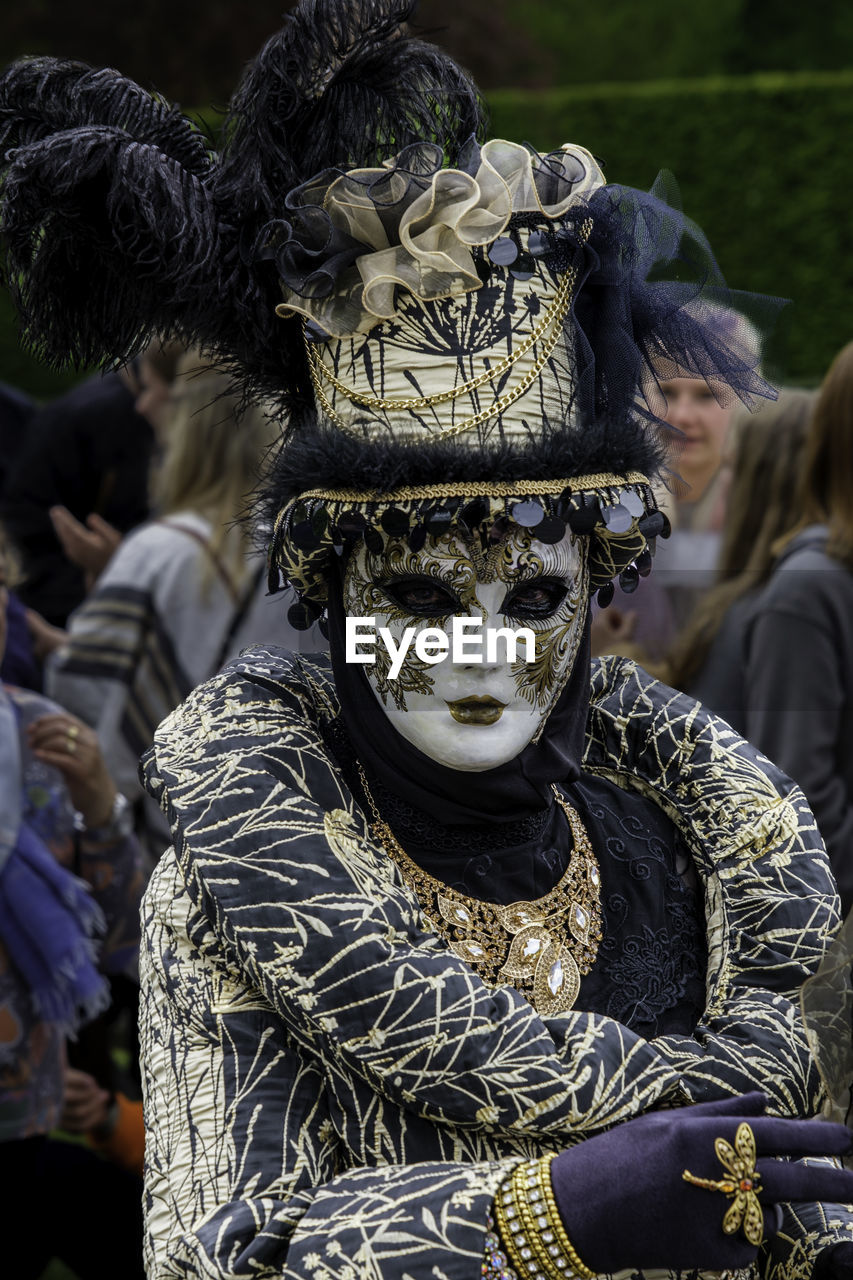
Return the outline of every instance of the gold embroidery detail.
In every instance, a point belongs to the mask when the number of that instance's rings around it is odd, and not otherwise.
[[[579,815],[554,786],[554,796],[568,818],[575,847],[564,875],[548,894],[537,900],[500,905],[465,896],[426,873],[409,857],[379,813],[361,765],[358,772],[372,816],[372,831],[419,899],[430,928],[446,940],[451,950],[472,967],[489,987],[509,982],[546,1018],[572,1009],[579,991],[581,977],[589,972],[595,961],[601,939],[600,872],[589,838]]]

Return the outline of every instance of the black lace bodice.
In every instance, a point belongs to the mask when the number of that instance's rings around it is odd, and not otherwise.
[[[585,823],[601,868],[603,935],[596,963],[582,982],[577,1007],[607,1015],[647,1037],[664,1034],[691,1034],[704,1008],[707,950],[704,914],[689,852],[672,820],[648,798],[586,774],[564,791]],[[410,857],[431,875],[468,896],[501,903],[535,899],[549,893],[565,871],[572,847],[570,829],[558,805],[520,823],[454,827],[442,825],[435,816],[417,811],[386,791],[378,779],[369,779],[376,804]],[[347,739],[338,721],[327,740],[359,799],[363,801]]]
[[[705,921],[701,893],[689,853],[677,828],[667,815],[650,800],[634,792],[628,792],[603,779],[585,776],[570,788],[571,797],[585,823],[598,858],[602,875],[603,936],[595,966],[582,983],[578,1005],[609,1016],[647,1037],[664,1034],[691,1034],[704,1008],[707,949]]]

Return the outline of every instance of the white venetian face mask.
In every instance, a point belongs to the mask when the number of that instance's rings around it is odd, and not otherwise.
[[[456,529],[414,553],[403,540],[389,539],[379,555],[362,546],[349,558],[342,593],[347,616],[376,619],[375,661],[363,667],[372,690],[394,728],[423,753],[443,765],[460,770],[479,771],[497,767],[518,755],[540,732],[571,672],[582,636],[588,604],[586,541],[569,533],[556,545],[538,542],[528,530],[512,525],[504,540],[485,551]],[[386,626],[398,648],[408,627],[418,632],[438,628],[452,639],[453,619],[481,617],[481,626],[468,626],[468,653],[481,651],[486,661],[454,660],[452,652],[433,665],[417,655],[413,638],[394,680],[391,654],[377,633]],[[492,628],[527,629],[533,633],[535,653],[531,661],[523,642],[514,656],[499,636],[494,654],[489,657],[486,642]]]

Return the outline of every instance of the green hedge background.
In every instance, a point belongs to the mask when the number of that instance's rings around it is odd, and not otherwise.
[[[491,91],[492,135],[527,141],[546,150],[567,141],[582,143],[603,160],[609,180],[648,189],[660,167],[672,170],[680,184],[684,209],[705,229],[731,286],[785,297],[792,300],[781,329],[785,345],[777,360],[787,382],[810,384],[818,382],[835,352],[853,336],[853,183],[849,144],[853,136],[853,71],[756,74],[740,77],[605,84],[539,91]],[[0,297],[0,378],[45,399],[80,376],[50,373],[20,350],[7,296]]]
[[[608,180],[648,189],[660,168],[671,169],[680,185],[684,210],[705,229],[730,286],[790,298],[780,329],[783,348],[776,353],[786,382],[810,384],[818,382],[836,351],[853,337],[853,180],[850,147],[853,136],[853,71],[811,73],[760,73],[752,76],[595,86],[539,93],[492,92],[492,133],[529,141],[541,149],[567,141],[581,142],[603,161]]]

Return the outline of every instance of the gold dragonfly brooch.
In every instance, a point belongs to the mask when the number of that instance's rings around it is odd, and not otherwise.
[[[733,1198],[723,1220],[723,1231],[731,1236],[742,1227],[746,1238],[750,1244],[757,1246],[762,1242],[764,1231],[762,1210],[758,1198],[761,1189],[760,1176],[756,1169],[756,1147],[753,1129],[744,1121],[737,1129],[734,1146],[724,1138],[715,1139],[715,1151],[718,1159],[731,1176],[718,1180],[704,1179],[684,1170],[682,1175],[684,1180],[701,1188],[720,1191]]]

